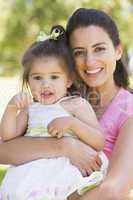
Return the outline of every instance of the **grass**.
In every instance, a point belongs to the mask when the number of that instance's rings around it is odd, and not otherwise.
[[[0,165],[0,185],[5,175],[7,168],[8,167],[4,165]]]

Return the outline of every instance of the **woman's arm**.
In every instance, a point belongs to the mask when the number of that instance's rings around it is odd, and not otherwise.
[[[110,160],[109,171],[108,175],[106,179],[101,188],[101,192],[102,190],[103,192],[107,189],[109,191],[107,200],[111,197],[108,196],[110,196],[113,198],[110,200],[128,200],[128,198],[129,192],[132,187],[133,190],[133,118],[129,118],[124,124],[121,128],[113,152]],[[113,196],[110,194],[113,193]]]
[[[110,161],[109,170],[106,178],[102,184],[95,189],[88,192],[84,195],[83,196],[78,198],[78,197],[75,199],[86,200],[92,200],[90,199],[97,200],[128,200],[129,191],[133,188],[133,137],[133,118],[129,118],[124,124],[121,128],[119,135],[112,154],[111,157]],[[74,198],[71,198],[71,200],[74,200]]]
[[[68,137],[64,137],[60,139],[54,138],[40,138],[24,137],[22,136],[6,142],[0,144],[0,163],[3,164],[14,164],[18,165],[29,161],[38,159],[43,158],[50,158],[54,157],[65,156],[69,158],[73,164],[77,166],[81,171],[84,175],[86,175],[94,170],[95,170],[99,169],[100,161],[98,154],[98,153],[87,145],[76,139]]]
[[[54,156],[60,156],[64,154],[62,146],[63,146],[63,142],[61,139],[57,144],[57,139],[53,138],[45,138],[25,137],[22,136],[0,144],[0,163],[3,164],[20,164],[33,160],[42,158],[46,158]]]

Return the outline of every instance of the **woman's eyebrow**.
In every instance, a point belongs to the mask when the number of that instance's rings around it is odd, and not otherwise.
[[[92,46],[92,47],[96,47],[102,45],[108,45],[104,42],[100,42],[98,43],[97,43],[93,45]],[[79,46],[72,48],[72,50],[78,50],[76,49],[80,50],[84,50],[86,48],[82,47],[77,47]]]
[[[106,43],[104,42],[99,42],[101,43],[97,43],[93,45],[92,46],[92,47],[96,47],[102,45],[106,45]]]
[[[71,49],[74,50],[78,50],[76,49],[80,50],[78,49],[84,50],[86,48],[80,47],[75,47]]]

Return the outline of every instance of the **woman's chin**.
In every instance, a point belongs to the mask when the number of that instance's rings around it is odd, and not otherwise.
[[[104,83],[103,81],[92,81],[86,80],[88,81],[85,81],[88,86],[89,87],[93,88],[97,88],[101,87]]]

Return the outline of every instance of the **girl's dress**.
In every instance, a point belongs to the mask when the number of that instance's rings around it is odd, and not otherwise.
[[[100,183],[106,173],[108,162],[105,155],[101,153],[100,155],[102,160],[103,160],[103,164],[100,172],[95,172],[91,174],[91,175],[87,177],[83,177],[81,173],[75,166],[71,164],[70,160],[66,157],[61,157],[45,159],[41,159],[30,162],[22,165],[10,167],[3,181],[0,192],[1,194],[1,200],[65,200],[71,194],[77,190],[81,194],[85,190],[94,187]],[[47,131],[47,125],[54,119],[58,117],[70,116],[70,114],[65,111],[59,102],[51,105],[43,105],[39,103],[33,103],[29,108],[29,113],[28,128],[25,136],[39,137],[37,136],[44,137],[51,137]],[[72,133],[66,133],[65,136],[73,137]]]

